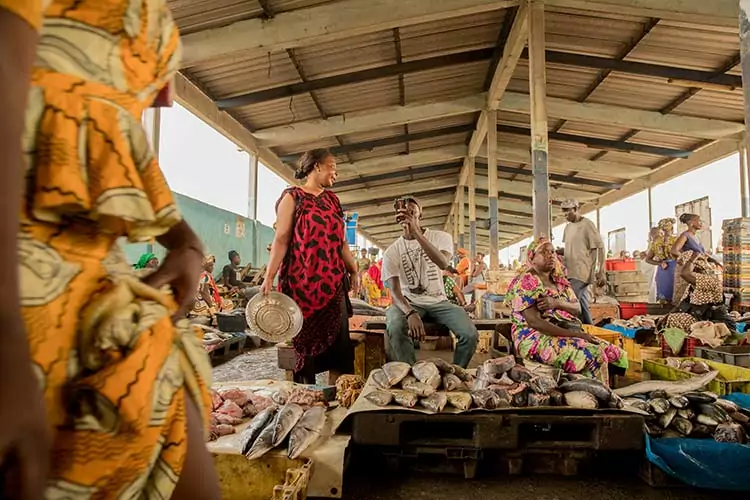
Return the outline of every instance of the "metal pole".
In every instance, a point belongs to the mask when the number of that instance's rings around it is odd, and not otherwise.
[[[598,207],[596,210],[596,224],[597,230],[601,232],[601,225],[600,214],[600,210]]]
[[[648,202],[648,211],[649,229],[653,227],[654,226],[653,213],[652,190],[653,189],[649,187],[647,190]]]
[[[497,162],[497,110],[486,110],[487,130],[487,152],[488,174],[488,199],[490,224],[489,233],[490,240],[489,244],[490,264],[490,271],[496,271],[499,267],[499,261],[498,248],[499,242],[498,219],[498,185]]]
[[[531,108],[531,138],[533,185],[533,205],[534,237],[544,236],[548,238],[551,236],[548,163],[548,137],[546,103],[545,40],[544,0],[530,0],[529,17],[529,54],[530,76],[529,80]]]
[[[253,153],[249,153],[250,159],[249,186],[248,184],[248,218],[253,219],[257,219],[258,185],[258,174],[259,162],[258,155]]]
[[[476,186],[475,169],[475,157],[467,157],[468,181],[468,193],[469,215],[470,252],[472,257],[476,256],[477,251],[476,242],[476,195],[475,190]]]
[[[749,179],[747,160],[747,149],[744,143],[740,142],[738,146],[740,177],[741,212],[743,218],[750,217],[750,200],[748,196],[749,189],[748,188],[748,177]]]

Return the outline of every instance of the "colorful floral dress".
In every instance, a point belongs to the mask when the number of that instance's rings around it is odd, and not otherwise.
[[[212,274],[207,271],[203,271],[197,288],[195,300],[193,308],[191,312],[191,316],[212,316],[218,312],[228,312],[234,309],[234,303],[229,299],[222,298]],[[209,293],[214,301],[211,305],[207,304],[202,295],[201,291],[207,284],[209,288]]]
[[[580,338],[547,336],[530,327],[524,318],[523,311],[536,305],[538,300],[545,297],[572,302],[576,301],[575,295],[571,287],[562,280],[558,280],[552,289],[545,287],[541,280],[531,271],[527,271],[512,283],[508,293],[511,300],[511,313],[512,331],[517,353],[524,358],[561,369],[568,373],[577,373],[596,378],[608,384],[608,363],[627,368],[627,357],[623,350],[613,345],[604,343],[598,345],[592,344]],[[579,323],[578,318],[560,308],[542,312],[542,318],[553,323],[566,322]]]

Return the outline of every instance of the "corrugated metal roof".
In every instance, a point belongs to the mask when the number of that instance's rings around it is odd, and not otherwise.
[[[511,10],[495,11],[385,30],[325,43],[313,43],[287,51],[235,53],[190,67],[190,78],[217,99],[352,73],[397,64],[399,47],[404,62],[483,49],[494,49]],[[627,61],[738,75],[740,67],[726,68],[738,61],[738,29],[620,14],[609,14],[555,7],[545,12],[547,50],[615,59],[624,55]],[[483,92],[490,67],[489,50],[484,59],[414,72],[325,88],[293,97],[265,101],[231,110],[231,114],[252,130],[400,105],[455,99]],[[741,122],[744,116],[742,92],[712,89],[692,90],[685,83],[615,71],[608,73],[595,68],[548,62],[546,74],[548,96],[581,102],[600,103],[652,111],[667,110],[674,114]],[[479,113],[475,112],[387,127],[297,144],[283,144],[273,149],[279,155],[297,154],[306,149],[385,140],[407,134],[428,134],[423,138],[395,144],[379,144],[336,156],[340,162],[390,157],[447,145],[467,144]],[[178,24],[186,34],[264,15],[258,0],[170,0]],[[696,138],[560,119],[549,115],[548,129],[587,138],[598,138],[666,148],[688,150],[703,143]],[[629,152],[551,139],[549,147],[552,173],[572,175],[578,171],[556,167],[554,156],[621,164],[644,173],[665,163],[668,157],[640,152]],[[271,15],[345,0],[267,0]],[[507,90],[529,94],[528,62],[522,58],[514,73]],[[499,132],[499,148],[529,149],[530,140],[527,134]],[[529,114],[498,111],[498,124],[529,129]],[[603,169],[592,173],[590,166],[578,177],[609,182],[623,182],[617,173]],[[387,179],[360,185],[369,200],[375,190],[383,190],[385,196],[419,193],[390,193]],[[451,198],[447,192],[426,196],[438,205],[434,210],[447,215]],[[561,189],[602,194],[603,188],[587,184],[571,185],[567,179]],[[415,180],[456,178],[457,173],[447,168],[438,175],[416,173]],[[530,206],[523,200],[500,199],[502,205],[530,211]],[[513,184],[514,193],[531,196],[530,183]],[[465,125],[467,130],[440,135],[432,131]],[[501,173],[501,186],[512,178],[528,181],[528,177]],[[349,184],[344,190],[355,197],[359,186]],[[501,166],[527,167],[500,159]],[[399,176],[396,183],[411,178]]]

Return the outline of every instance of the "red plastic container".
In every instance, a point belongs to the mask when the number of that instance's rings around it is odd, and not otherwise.
[[[678,357],[695,357],[695,348],[698,343],[697,339],[691,337],[687,337],[684,342],[681,350],[679,354],[674,354],[672,350],[666,342],[663,336],[661,336],[660,341],[662,352],[662,357],[666,358],[675,356]]]
[[[637,270],[637,265],[635,259],[609,259],[605,261],[606,271],[633,271]]]
[[[644,315],[648,315],[648,304],[643,302],[620,302],[620,317],[623,319],[629,319],[635,316]]]

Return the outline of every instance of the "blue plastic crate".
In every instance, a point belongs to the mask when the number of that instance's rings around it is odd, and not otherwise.
[[[603,326],[603,328],[612,331],[620,333],[623,337],[631,339],[635,338],[636,332],[639,330],[635,329],[632,329],[610,324]]]

